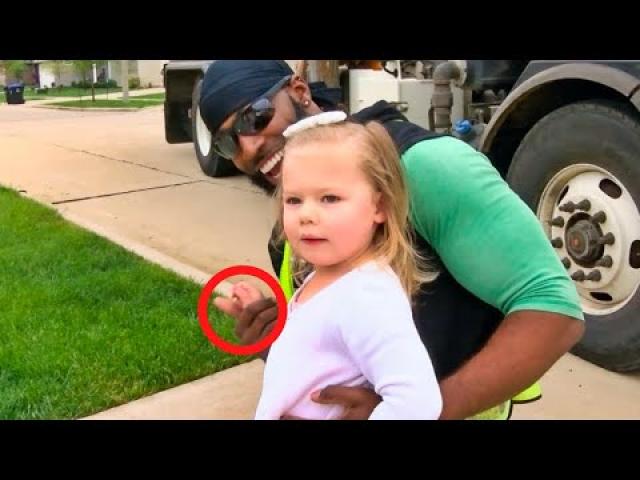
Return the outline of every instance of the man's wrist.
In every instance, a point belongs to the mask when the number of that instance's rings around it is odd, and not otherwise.
[[[440,384],[441,392],[443,403],[440,419],[445,420],[449,420],[464,419],[474,414],[472,405],[465,403],[469,401],[468,394],[465,394],[461,387],[459,378],[455,373],[445,379]]]
[[[257,356],[261,359],[266,363],[267,359],[270,349],[270,347],[267,347],[267,348],[258,353]]]

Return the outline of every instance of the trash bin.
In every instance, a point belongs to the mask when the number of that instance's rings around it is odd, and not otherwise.
[[[7,104],[25,104],[24,95],[24,85],[20,83],[13,83],[15,84],[8,85],[4,88],[6,100]]]

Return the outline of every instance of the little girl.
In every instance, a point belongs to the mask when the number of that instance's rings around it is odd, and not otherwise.
[[[438,384],[427,352],[419,337],[412,318],[410,298],[419,285],[432,277],[412,247],[408,231],[408,199],[399,156],[391,139],[380,124],[373,122],[364,125],[348,122],[313,126],[313,117],[291,127],[285,135],[290,137],[284,150],[281,183],[277,193],[281,227],[295,257],[294,269],[311,271],[290,301],[287,322],[283,332],[271,347],[264,374],[263,388],[255,419],[303,418],[308,419],[336,419],[342,415],[342,406],[314,403],[310,395],[328,385],[367,386],[383,398],[369,419],[438,419],[442,405]]]

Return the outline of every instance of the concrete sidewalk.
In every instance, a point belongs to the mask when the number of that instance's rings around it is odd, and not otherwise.
[[[86,418],[92,420],[248,420],[253,418],[259,397],[262,384],[262,375],[264,364],[261,359],[250,362],[166,391],[158,393]]]

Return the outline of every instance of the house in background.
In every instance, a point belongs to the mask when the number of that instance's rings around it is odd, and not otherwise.
[[[129,78],[137,77],[140,81],[140,86],[144,88],[151,87],[163,87],[163,79],[162,72],[164,64],[169,60],[128,60]],[[108,60],[107,76],[120,84],[121,80],[121,60]]]
[[[27,85],[36,86],[40,88],[58,86],[69,86],[73,83],[83,81],[82,75],[75,70],[70,60],[26,60],[27,66],[21,80]],[[138,78],[141,87],[163,87],[162,71],[164,64],[169,60],[128,60],[128,78]],[[97,81],[105,81],[112,78],[119,86],[121,82],[121,60],[106,60],[96,64]],[[5,85],[18,80],[13,78],[7,78],[4,72],[0,72],[0,84]],[[86,80],[91,80],[91,72]]]
[[[51,60],[34,60],[37,66],[37,76],[38,78],[37,85],[41,88],[57,86],[69,86],[75,82],[83,81],[82,75],[75,71],[71,62],[62,60],[55,61]],[[26,79],[25,83],[29,84]]]

